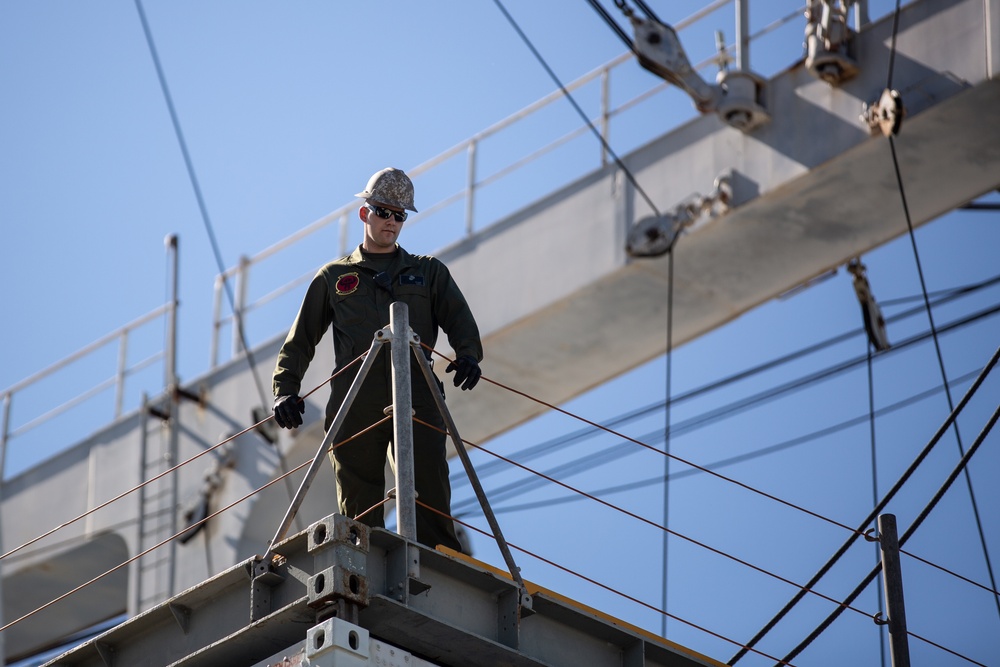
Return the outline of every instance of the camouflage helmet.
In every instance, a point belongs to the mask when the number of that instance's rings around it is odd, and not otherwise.
[[[414,206],[414,188],[410,179],[402,170],[394,168],[384,168],[371,176],[364,191],[356,194],[354,196],[399,208],[417,212]]]

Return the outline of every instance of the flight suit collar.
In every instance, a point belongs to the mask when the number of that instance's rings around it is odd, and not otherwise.
[[[391,273],[396,273],[400,270],[407,267],[418,266],[418,263],[414,257],[398,244],[396,244],[398,253],[392,265],[392,269]],[[360,244],[347,259],[347,264],[357,265],[366,268],[372,268],[362,252]]]

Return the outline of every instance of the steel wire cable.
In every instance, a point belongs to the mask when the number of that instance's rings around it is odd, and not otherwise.
[[[99,575],[52,600],[0,628],[0,633],[16,624],[69,597],[90,585],[173,541],[189,531],[203,525],[213,518],[243,502],[280,481],[286,480],[293,474],[311,464],[311,458],[290,470],[283,471],[280,475],[228,505],[187,526],[182,530],[128,559],[122,563]],[[353,435],[328,447],[328,453],[350,442],[391,419],[391,416],[386,416],[373,424]],[[372,511],[373,507],[362,514]],[[378,504],[383,504],[387,499]]]
[[[548,559],[529,550],[507,541],[508,546],[559,570],[657,613],[668,616],[672,619],[731,644],[738,646],[742,646],[739,642],[680,617],[618,590],[614,588]],[[488,532],[428,505],[417,499],[416,503],[441,516],[451,520],[490,539],[496,538]],[[751,647],[750,651],[789,667],[795,667],[792,663],[786,662]]]
[[[787,578],[714,547],[713,547],[621,507],[583,491],[569,484],[506,458],[482,446],[464,439],[462,442],[534,475],[538,475],[547,481],[585,497],[604,506],[650,526],[749,568],[778,580],[803,592],[810,593],[835,604],[842,604],[838,600],[819,592],[805,587]],[[414,422],[449,435],[447,432],[427,422],[414,418]],[[848,608],[870,619],[871,614],[852,607]]]
[[[868,415],[862,415],[755,451],[726,458],[704,465],[714,470],[768,455],[817,440],[864,423],[869,419]],[[494,509],[496,513],[515,512],[582,500],[580,496],[572,495],[553,498]],[[914,404],[940,393],[941,387],[934,387],[874,411],[877,418]],[[616,485],[590,491],[593,495],[604,496],[663,483],[661,475],[624,484]],[[515,491],[523,491],[537,488],[538,484],[533,483],[538,478],[531,478],[517,486],[513,483],[493,490],[493,498],[512,496]],[[582,468],[573,469],[576,473],[589,470],[603,462],[604,456],[600,452],[579,460],[589,464]],[[699,470],[689,469],[670,474],[668,482],[699,474]],[[958,384],[975,377],[979,370],[954,378],[953,383]],[[639,438],[645,442],[653,443],[655,436],[660,435],[661,431],[652,431]],[[571,469],[569,468],[553,468],[546,471],[553,474]],[[462,501],[452,506],[466,507],[470,502]],[[618,452],[620,448],[615,446],[614,451]],[[503,461],[495,461],[502,465]]]
[[[1000,359],[1000,346],[992,356],[958,403],[929,441],[878,504],[872,509],[858,528],[858,533],[871,523],[909,479],[920,465],[929,455],[951,425],[983,384]],[[748,642],[749,647],[756,644],[802,599],[803,595],[797,594]],[[847,540],[816,573],[806,585],[813,586],[827,573],[858,537],[857,533]],[[745,655],[745,650],[733,655],[728,664],[733,665]]]
[[[782,504],[843,528],[852,533],[847,541],[807,584],[803,585],[791,602],[731,660],[730,665],[736,662],[795,605],[818,581],[847,550],[857,538],[864,535],[863,531],[909,478],[930,452],[978,390],[1000,358],[999,347],[961,400],[929,442],[883,499],[869,514],[865,521],[856,529],[752,487],[746,484],[674,456],[672,458]],[[585,418],[573,414],[557,406],[545,402],[526,393],[493,380],[484,375],[482,379],[503,389],[543,405],[548,408],[584,422],[595,428],[605,431],[658,453],[663,452],[635,439],[615,432]],[[430,350],[443,358],[449,359],[435,350]],[[509,461],[517,467],[517,462]],[[469,445],[479,448],[474,443]]]
[[[934,330],[934,321],[933,312],[930,305],[927,287],[910,213],[896,150],[893,134],[889,134],[888,141],[899,194],[904,214],[927,315],[932,331]],[[966,468],[964,475],[970,499],[972,511],[978,531],[988,575],[993,589],[997,588],[995,575],[970,474]],[[892,29],[889,59],[887,67],[887,79],[886,90],[892,90],[900,13],[900,0],[896,0]],[[936,333],[934,339],[935,349],[939,368],[945,387],[946,398],[950,410],[954,408],[951,394],[947,387],[947,373],[944,365],[943,354]],[[957,421],[953,425],[957,446],[961,457],[965,452]],[[1000,595],[993,598],[1000,616]]]
[[[284,480],[308,465],[310,461],[307,461],[271,480],[237,500],[205,517],[192,525],[151,547],[135,555],[118,565],[31,611],[15,620],[0,627],[0,633],[69,597],[102,579],[176,539],[193,527],[199,526],[216,517],[280,481]]]
[[[615,431],[581,416],[575,414],[483,375],[481,379],[509,392],[540,404],[552,410],[588,424],[593,427],[630,442],[646,449],[668,457],[672,460],[679,462],[774,501],[849,531],[858,536],[862,536],[864,532],[860,529],[854,529],[840,522],[756,488],[750,485],[712,470],[676,455],[668,454],[661,450],[637,439]],[[436,354],[450,361],[447,357],[436,351],[431,350]]]
[[[144,9],[141,0],[134,0],[162,92],[166,102],[171,120],[182,154],[185,166],[194,192],[201,216],[225,290],[233,315],[233,326],[237,329],[240,340],[262,407],[267,407],[267,396],[257,370],[256,360],[247,338],[242,316],[238,315],[233,290],[226,275],[226,271],[220,248],[180,122]],[[288,469],[284,454],[279,448],[274,447],[282,470]],[[286,491],[291,501],[293,493],[290,483],[286,483]]]
[[[799,386],[781,386],[764,391],[718,408],[710,415],[697,415],[679,424],[672,425],[672,434],[683,434],[728,417],[733,413],[744,410],[788,392],[827,378],[839,372],[845,372],[854,366],[865,362],[865,357],[858,357],[848,363],[822,369],[818,373],[798,379]],[[855,425],[868,419],[867,414],[815,432],[762,450],[766,452],[785,448],[824,435]],[[943,388],[939,386],[878,410],[879,416],[940,392]],[[575,432],[568,437],[551,440],[563,448],[586,436],[599,435],[599,429],[587,428]],[[628,422],[632,416],[643,416],[664,406],[664,402],[659,402],[602,424],[607,427],[616,422]],[[946,331],[953,330],[1000,311],[1000,306],[947,325]],[[543,453],[551,453],[555,450],[546,442],[518,453],[531,452],[532,456],[521,456],[519,460],[526,462]],[[930,334],[924,334],[896,344],[891,351],[898,352],[927,338]],[[953,380],[955,384],[974,377],[978,371],[973,371]],[[516,489],[517,481],[500,488],[504,491]],[[656,434],[649,433],[639,439],[647,443]],[[747,458],[748,454],[732,458],[734,462]]]
[[[1000,406],[998,406],[986,423],[973,443],[922,511],[914,520],[898,541],[900,548],[904,545],[920,526],[962,472],[967,470],[967,464],[985,440],[1000,417]],[[803,650],[839,616],[841,610],[835,610],[824,621],[797,646],[791,651],[786,659],[792,659]],[[880,566],[876,566],[862,581],[846,599],[844,603],[851,604],[875,578],[881,570]],[[959,654],[955,654],[971,662],[975,661]]]
[[[636,48],[632,39],[604,7],[598,0],[587,0],[588,3],[602,19],[606,24],[622,41],[630,51],[637,54]]]
[[[43,539],[108,506],[143,488],[148,485],[173,473],[188,464],[230,442],[258,428],[265,423],[274,418],[273,414],[264,419],[225,439],[145,481],[96,506],[77,516],[18,546],[0,555],[0,561]],[[317,391],[338,376],[361,361],[367,353],[363,353],[304,395],[302,401]]]
[[[945,388],[945,393],[948,407],[952,410],[954,404],[947,382],[947,373],[944,363],[943,355],[927,291],[926,282],[907,201],[893,136],[889,135],[889,143],[893,165],[918,275],[924,297],[924,302],[933,337],[934,346],[939,369]],[[964,476],[979,537],[989,578],[993,588],[997,588],[994,570],[970,473],[966,469]],[[957,420],[953,425],[956,444],[961,457],[965,452]],[[995,596],[994,601],[1000,619],[1000,596]],[[896,28],[894,24],[894,41]],[[897,0],[897,16],[899,11]]]
[[[591,130],[600,143],[603,149],[612,157],[616,164],[624,173],[633,186],[658,218],[661,214],[659,210],[650,197],[640,185],[632,173],[594,125],[571,94],[515,20],[500,0],[494,0],[494,3],[509,23],[551,78],[561,90],[566,98]],[[671,243],[671,248],[676,238]]]
[[[813,353],[818,352],[865,333],[862,327],[827,339],[748,369],[671,397],[671,403],[679,404],[794,361]],[[565,435],[557,437],[522,450],[517,453],[522,461],[531,460],[539,456],[557,451],[595,433],[598,429],[586,427]],[[661,410],[667,401],[659,401],[604,421],[604,426],[613,427],[625,424]],[[1000,282],[1000,275],[978,283],[950,290],[933,305],[941,305],[963,296]],[[979,311],[962,319],[950,322],[938,330],[941,332],[957,330],[1000,311],[1000,303],[997,307]],[[931,336],[929,331],[894,344],[890,351],[898,352]],[[504,468],[499,461],[485,464],[479,472],[482,479]],[[910,316],[924,312],[923,307],[917,307],[887,318],[887,322],[891,323]],[[466,478],[456,472],[451,481],[455,487],[460,487]],[[814,375],[802,377],[807,385],[825,378]],[[856,356],[853,363],[860,364],[865,360]],[[679,428],[675,424],[674,433]]]

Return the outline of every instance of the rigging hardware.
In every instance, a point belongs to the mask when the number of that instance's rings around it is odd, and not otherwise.
[[[850,5],[854,4],[855,0],[810,0],[805,12],[807,23],[805,31],[806,66],[810,73],[832,85],[839,85],[855,77],[859,72],[859,67],[854,55],[854,32],[847,26],[847,14]]]
[[[633,257],[653,257],[660,256],[670,251],[680,233],[684,230],[717,218],[730,210],[733,194],[730,172],[725,172],[715,179],[713,191],[707,195],[696,194],[677,206],[674,210],[663,214],[654,214],[638,220],[629,231],[626,241],[626,252]]]
[[[859,258],[853,258],[848,263],[848,271],[853,275],[853,286],[861,307],[865,330],[869,341],[876,351],[880,352],[889,349],[891,345],[888,340],[885,320],[872,292],[866,273],[866,267],[861,263]]]
[[[636,17],[633,13],[625,12],[632,24],[635,35],[635,51],[641,65],[649,71],[684,90],[693,100],[696,108],[703,113],[715,112],[728,124],[746,133],[771,119],[765,104],[764,80],[759,75],[744,69],[728,70],[727,58],[723,58],[716,85],[706,82],[692,66],[673,27],[650,18],[645,20]]]
[[[873,135],[880,131],[886,137],[898,134],[905,113],[905,109],[901,97],[897,91],[886,88],[881,94],[879,99],[871,104],[863,103],[862,108],[861,121],[869,127],[870,134]]]

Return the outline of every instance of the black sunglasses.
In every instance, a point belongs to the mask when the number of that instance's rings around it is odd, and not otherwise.
[[[366,204],[366,208],[372,211],[377,217],[387,220],[392,216],[396,221],[401,223],[406,220],[408,215],[406,211],[398,212],[381,206]]]

